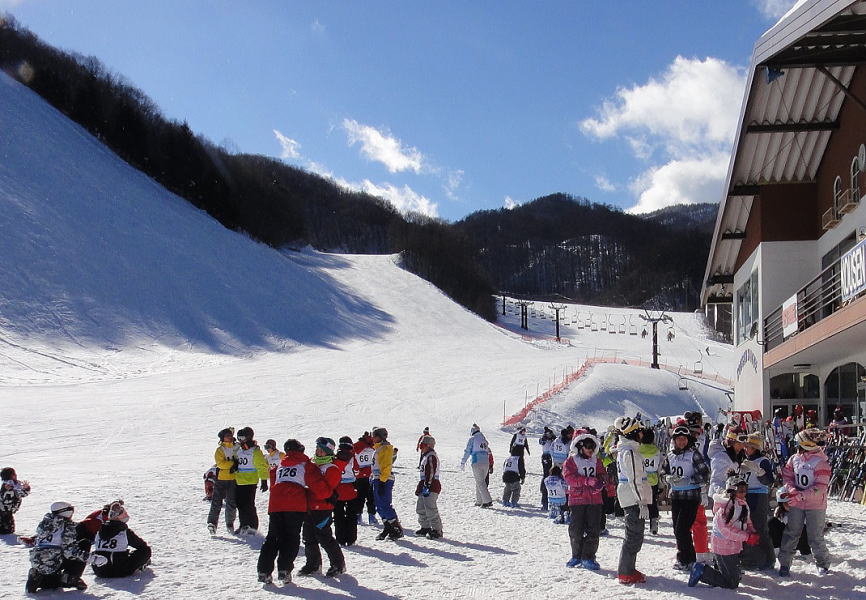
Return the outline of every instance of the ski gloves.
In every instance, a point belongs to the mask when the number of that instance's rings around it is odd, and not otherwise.
[[[268,481],[263,479],[260,484],[260,488],[261,492],[267,492],[268,490]]]

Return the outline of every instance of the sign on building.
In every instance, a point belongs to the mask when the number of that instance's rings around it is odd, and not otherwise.
[[[781,316],[782,322],[782,329],[783,337],[787,338],[798,331],[797,298],[797,294],[795,294],[783,303]]]
[[[840,262],[841,274],[841,296],[843,302],[847,301],[866,289],[866,240],[863,240],[843,255]]]

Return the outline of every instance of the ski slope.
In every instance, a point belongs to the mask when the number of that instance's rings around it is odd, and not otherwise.
[[[693,594],[670,565],[674,558],[669,520],[658,538],[648,538],[637,564],[651,580],[634,591],[617,585],[614,574],[623,528],[615,523],[599,550],[600,572],[572,571],[562,566],[569,557],[567,532],[537,511],[540,464],[533,453],[521,508],[475,509],[471,474],[457,469],[471,423],[477,422],[490,440],[498,465],[490,484],[495,498],[501,491],[499,466],[511,434],[500,423],[593,355],[647,358],[649,339],[570,330],[570,344],[552,343],[541,325],[522,336],[510,318],[490,325],[455,304],[429,284],[399,268],[396,257],[333,255],[312,251],[275,251],[229,231],[126,164],[22,86],[0,74],[0,398],[0,464],[13,466],[34,488],[16,516],[19,532],[30,533],[53,500],[72,501],[79,517],[117,497],[125,498],[134,530],[154,547],[153,567],[140,577],[110,581],[86,575],[89,591],[39,594],[51,598],[227,598],[279,594],[308,598],[489,598],[501,596],[562,597],[578,590],[613,597],[659,598]],[[310,447],[316,436],[356,436],[375,425],[386,426],[401,454],[396,466],[395,506],[407,531],[414,530],[415,442],[423,427],[430,426],[442,461],[444,539],[376,542],[374,528],[361,527],[358,545],[345,551],[349,573],[338,580],[296,578],[295,587],[263,591],[255,581],[256,550],[263,539],[206,534],[201,476],[211,463],[217,431],[227,425],[254,426],[259,441],[297,437]],[[625,410],[656,416],[701,407],[709,413],[727,403],[723,390],[689,382],[689,392],[680,391],[676,374],[627,365],[600,365],[529,415],[527,425],[605,423]],[[860,507],[833,505],[830,520],[846,522],[845,534],[830,533],[829,543],[843,573],[819,581],[812,570],[795,561],[796,578],[781,584],[768,575],[746,575],[739,596],[787,598],[866,597],[859,549],[866,545],[866,517]],[[677,337],[662,351],[671,363],[696,361],[695,350],[710,347],[704,370],[730,379],[734,364],[730,350],[706,340],[692,314],[674,315]],[[28,554],[11,536],[0,536],[0,597],[22,597]],[[702,598],[729,598],[731,593],[700,589]],[[266,529],[266,495],[258,494],[259,515]]]

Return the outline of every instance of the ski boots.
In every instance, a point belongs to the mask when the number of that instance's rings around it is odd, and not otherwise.
[[[211,523],[207,524],[208,533],[211,535],[215,535],[216,533],[216,525]]]
[[[426,527],[423,527],[415,531],[415,535],[418,536],[425,536],[432,531],[431,529]]]
[[[600,566],[598,562],[592,559],[584,559],[580,561],[584,569],[596,571],[600,569]]]
[[[426,537],[429,539],[438,539],[442,537],[442,532],[437,530],[431,530],[427,533]]]
[[[273,584],[273,579],[271,574],[267,573],[263,573],[259,572],[258,575],[258,582],[263,583],[261,584],[268,585]]]
[[[338,564],[334,565],[331,565],[327,571],[326,574],[327,577],[335,577],[346,572],[345,565]]]
[[[699,582],[706,565],[700,562],[696,562],[691,567],[689,579],[687,583],[688,587],[696,587]]]
[[[305,565],[299,569],[298,574],[302,576],[310,576],[314,574],[321,573],[321,565],[316,566],[310,565]]]
[[[574,568],[578,566],[582,566],[581,564],[581,560],[575,557],[573,557],[567,561],[566,566],[568,568]]]
[[[650,521],[650,531],[652,535],[658,535],[659,523],[659,519],[657,518],[651,518]]]
[[[277,579],[283,584],[290,584],[292,581],[291,571],[287,570],[278,571]]]

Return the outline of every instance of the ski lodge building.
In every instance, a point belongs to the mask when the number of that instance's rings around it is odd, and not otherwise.
[[[757,41],[750,64],[746,90],[706,268],[701,300],[708,313],[717,305],[732,305],[732,340],[739,358],[735,376],[735,410],[761,410],[766,420],[779,407],[789,413],[795,404],[819,411],[819,425],[826,425],[838,405],[856,422],[866,420],[866,152],[866,0],[804,0]]]

